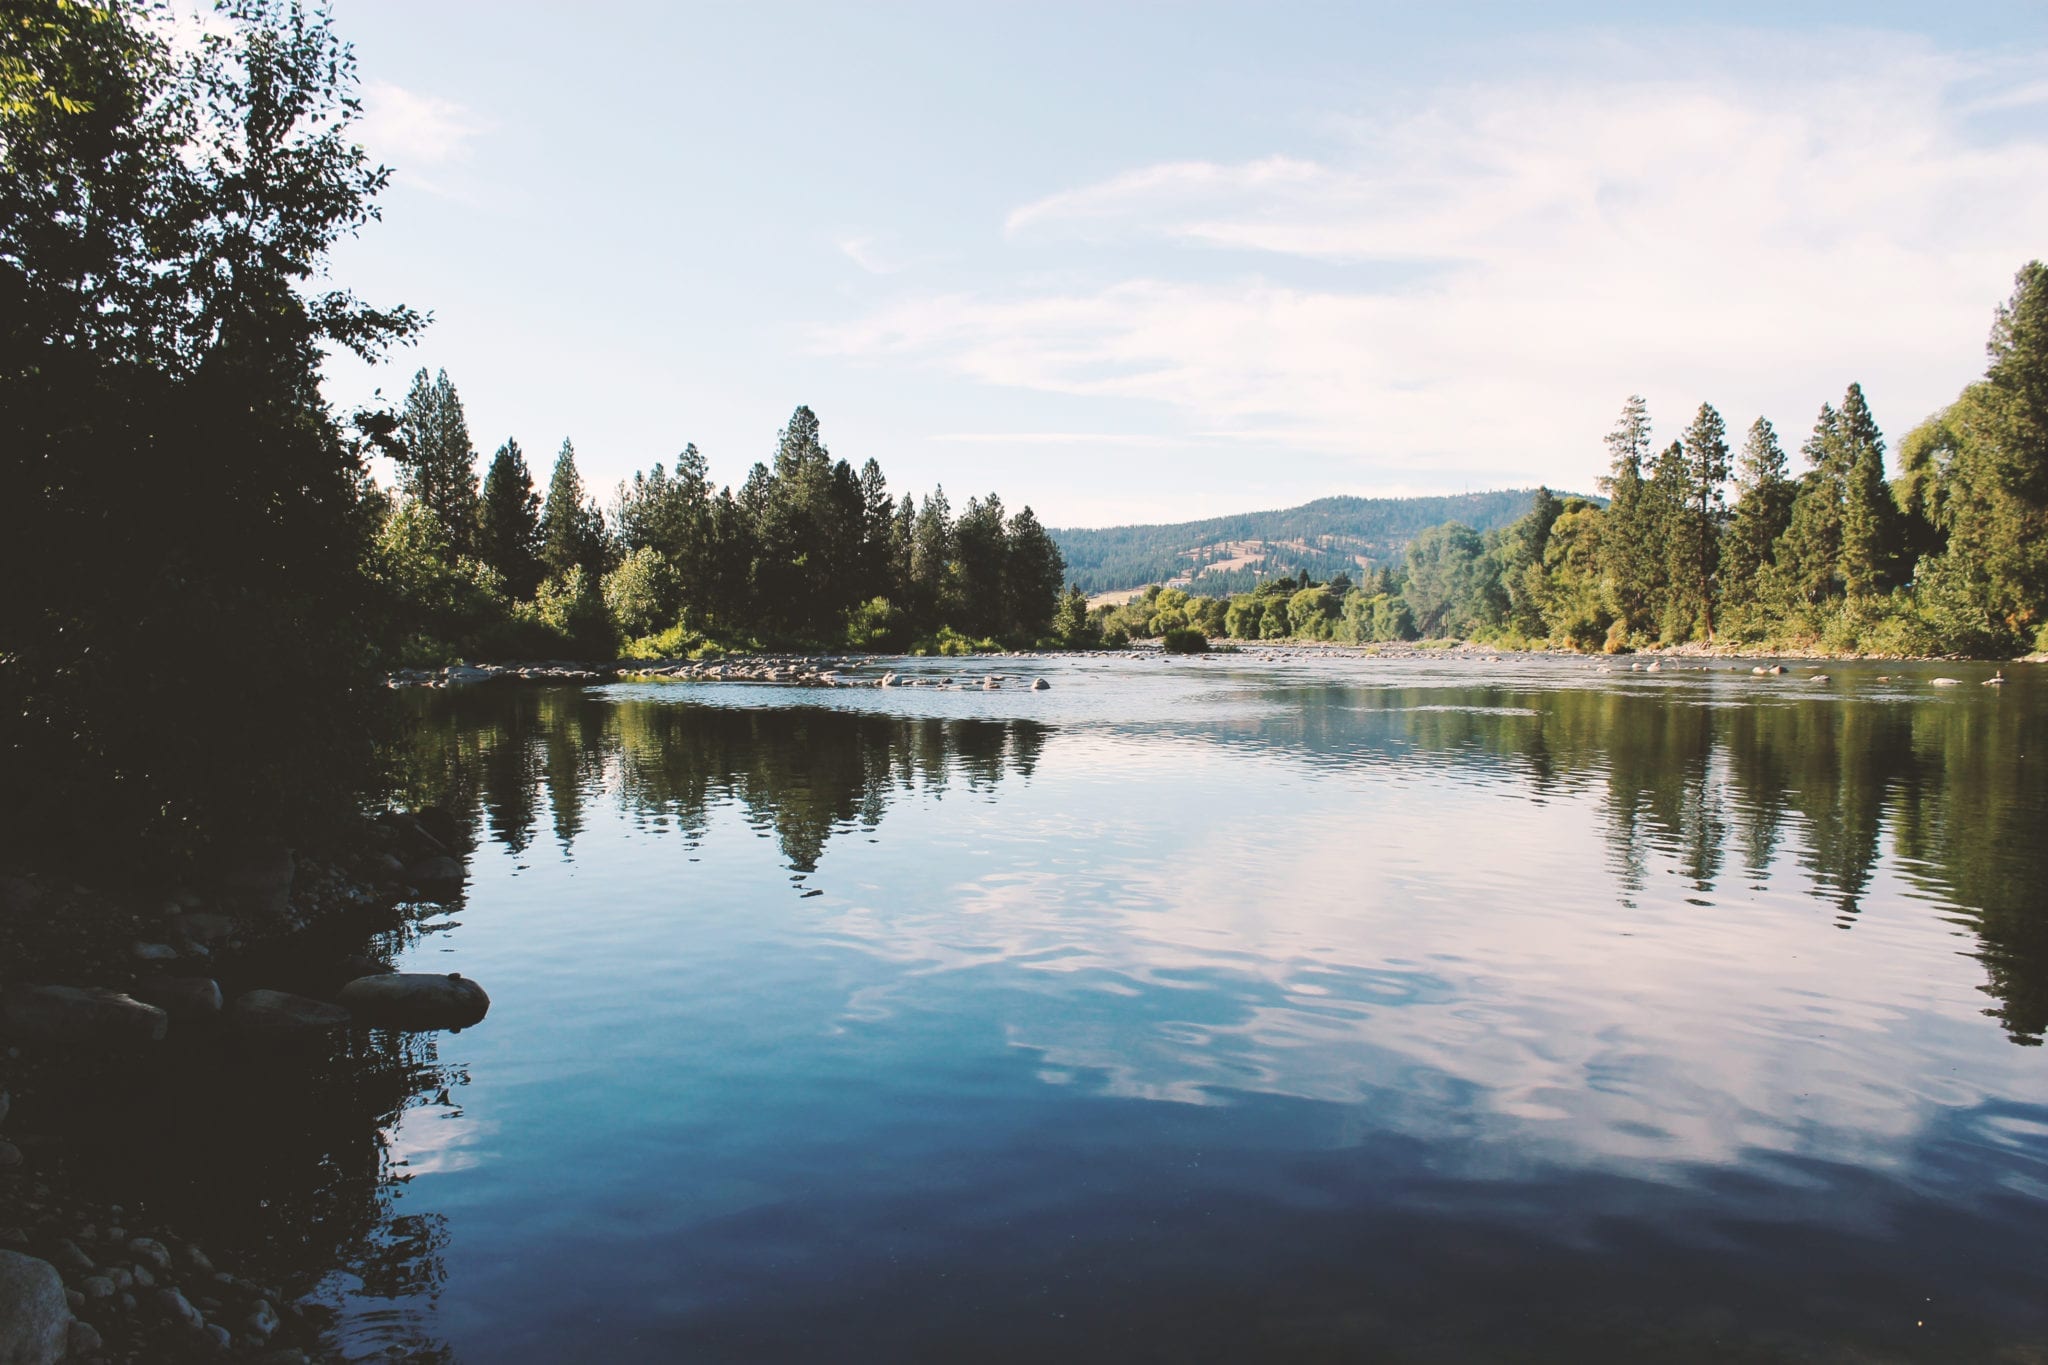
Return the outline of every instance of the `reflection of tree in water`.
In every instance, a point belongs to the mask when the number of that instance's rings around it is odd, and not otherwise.
[[[582,690],[506,689],[486,695],[427,694],[415,704],[428,714],[397,758],[404,799],[446,806],[475,831],[520,853],[531,839],[543,790],[564,854],[572,852],[589,802],[609,795],[643,829],[675,829],[694,842],[716,807],[736,804],[758,830],[773,834],[794,872],[815,872],[830,836],[844,829],[877,827],[892,797],[914,792],[940,799],[957,784],[971,794],[992,791],[1008,771],[1030,775],[1050,732],[1037,722],[900,717],[819,707],[739,709],[652,700],[615,701]]]
[[[1652,860],[1661,857],[1703,895],[1716,889],[1731,851],[1756,887],[1789,850],[1846,928],[1854,924],[1879,863],[1886,829],[1903,875],[1961,909],[1977,938],[1997,1016],[2015,1041],[2038,1045],[2048,1027],[2048,890],[2048,766],[2026,756],[2048,751],[2048,718],[2016,697],[1964,695],[1921,700],[1771,695],[1761,699],[1621,688],[1519,688],[1491,683],[1470,687],[1304,689],[1288,697],[1295,705],[1220,725],[1216,738],[1233,745],[1288,749],[1311,763],[1400,762],[1420,753],[1488,780],[1512,780],[1540,798],[1562,790],[1599,793],[1613,871],[1628,903],[1642,892]]]
[[[2036,907],[2048,882],[2048,768],[2023,756],[2046,748],[2039,709],[1993,695],[1910,700],[1774,693],[1759,699],[1663,689],[1514,687],[1491,682],[1469,688],[1297,688],[1276,694],[1281,706],[1133,728],[1290,756],[1314,765],[1398,764],[1419,755],[1544,798],[1574,791],[1598,795],[1615,875],[1629,901],[1641,894],[1653,859],[1677,869],[1697,895],[1713,892],[1736,857],[1746,881],[1758,886],[1790,854],[1847,927],[1854,924],[1880,861],[1887,828],[1904,875],[1959,907],[1977,936],[1997,1015],[2015,1040],[2036,1044],[2048,1029],[2048,920]],[[559,838],[572,845],[585,804],[609,785],[634,819],[695,834],[718,804],[735,803],[778,841],[794,871],[814,871],[833,832],[876,825],[896,795],[991,790],[1007,770],[1030,775],[1050,732],[1036,723],[904,718],[806,707],[752,710],[608,699],[579,691],[509,690],[484,698],[429,694],[421,704],[445,720],[417,727],[404,759],[406,792],[442,803],[516,852],[530,836],[545,785]]]

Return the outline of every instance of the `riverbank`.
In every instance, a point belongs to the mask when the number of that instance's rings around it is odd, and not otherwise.
[[[306,853],[261,844],[237,851],[192,884],[151,890],[20,871],[0,873],[0,1039],[0,1360],[163,1361],[222,1358],[288,1362],[319,1358],[326,1312],[314,1291],[334,1258],[284,1250],[275,1227],[220,1245],[193,1233],[169,1206],[181,1203],[177,1171],[214,1163],[252,1140],[265,1115],[289,1114],[310,1088],[333,1087],[338,1054],[343,1089],[358,1086],[368,1029],[405,1030],[477,1022],[489,1005],[480,988],[454,978],[394,976],[390,961],[420,916],[459,898],[464,876],[462,835],[444,814],[428,810],[361,821],[332,848]],[[249,1191],[258,1210],[279,1194],[258,1180]],[[201,1205],[195,1221],[233,1223]],[[318,1247],[310,1228],[293,1235]]]

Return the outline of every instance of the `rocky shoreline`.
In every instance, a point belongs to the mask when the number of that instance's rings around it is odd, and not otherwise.
[[[344,1039],[366,1030],[414,1031],[463,1028],[483,1020],[490,1002],[482,987],[456,974],[398,973],[370,946],[412,907],[435,906],[459,894],[464,878],[460,832],[447,813],[430,808],[365,820],[335,857],[305,857],[278,846],[251,846],[223,860],[203,884],[153,898],[49,875],[0,874],[0,1227],[0,1362],[234,1360],[293,1362],[322,1358],[326,1311],[307,1284],[285,1284],[277,1268],[209,1253],[134,1196],[107,1197],[108,1180],[83,1182],[70,1156],[76,1143],[94,1138],[65,1119],[77,1096],[181,1068],[180,1076],[237,1059],[255,1074],[332,1056]]]

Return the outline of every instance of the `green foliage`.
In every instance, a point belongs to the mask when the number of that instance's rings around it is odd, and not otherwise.
[[[543,575],[540,562],[540,502],[517,440],[508,440],[496,451],[484,483],[478,514],[477,555],[499,573],[512,597],[530,599]]]
[[[877,596],[858,606],[849,615],[846,630],[846,644],[850,649],[875,652],[893,652],[901,648],[908,635],[909,623],[905,614],[886,598]]]
[[[253,0],[229,7],[220,28],[178,60],[141,4],[15,6],[0,67],[0,565],[11,600],[0,627],[0,839],[50,859],[85,842],[154,858],[189,852],[213,839],[287,832],[345,804],[370,759],[365,711],[376,588],[364,570],[376,526],[360,447],[345,440],[318,397],[320,355],[337,346],[373,359],[421,323],[408,309],[378,310],[320,284],[330,247],[371,220],[386,177],[357,146],[354,62],[321,11]],[[388,439],[394,422],[367,417],[364,433]]]
[[[593,584],[600,580],[607,566],[602,515],[585,493],[577,466],[572,442],[565,438],[558,454],[539,521],[541,565],[549,576],[560,579],[579,567]]]
[[[1209,641],[1206,634],[1197,629],[1178,628],[1166,630],[1162,638],[1162,649],[1168,654],[1191,654],[1204,653],[1209,650]]]
[[[618,640],[599,584],[581,565],[573,565],[566,573],[551,576],[543,582],[532,605],[522,604],[522,615],[542,625],[561,641],[569,656],[590,659],[610,657]]]
[[[478,540],[478,495],[474,465],[475,457],[460,400],[444,369],[431,381],[425,368],[418,369],[402,410],[393,457],[398,469],[401,495],[425,508],[439,523],[451,554],[460,556],[476,553]]]
[[[611,621],[620,635],[629,639],[646,635],[675,620],[679,609],[679,585],[674,569],[654,547],[644,545],[628,554],[602,581],[602,598]]]
[[[1061,646],[1071,649],[1089,649],[1101,644],[1102,629],[1090,616],[1086,594],[1076,586],[1070,588],[1061,599],[1053,623],[1053,635]]]

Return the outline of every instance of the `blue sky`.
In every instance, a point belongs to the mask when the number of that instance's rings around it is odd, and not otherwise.
[[[835,455],[880,459],[896,490],[998,491],[1056,525],[1168,520],[1348,493],[1438,492],[1535,483],[1585,490],[1601,470],[1601,438],[1627,394],[1642,391],[1667,438],[1707,399],[1738,432],[1760,413],[1796,448],[1820,404],[1859,380],[1894,440],[1980,372],[1991,313],[2023,261],[2048,254],[2048,6],[1768,5],[592,5],[335,1],[336,22],[362,64],[365,146],[397,172],[381,222],[336,254],[334,275],[369,298],[430,309],[434,326],[380,370],[334,362],[328,392],[337,405],[403,392],[416,367],[448,369],[482,457],[514,435],[541,479],[565,435],[597,489],[697,442],[720,481],[739,481],[798,402],[814,407]]]

